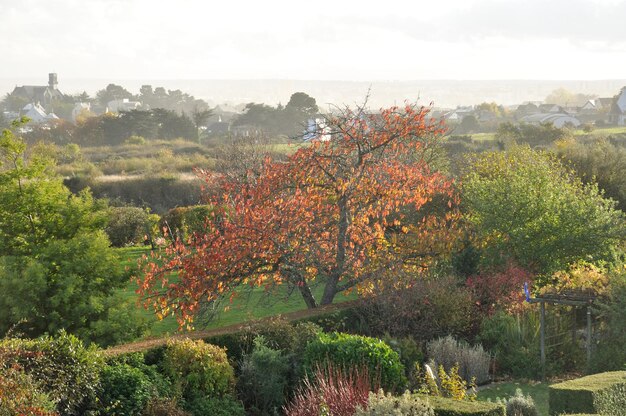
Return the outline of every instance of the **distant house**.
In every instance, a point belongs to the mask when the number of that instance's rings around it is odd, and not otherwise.
[[[107,112],[117,113],[127,111],[136,110],[141,107],[141,103],[136,101],[131,101],[127,98],[122,99],[114,100],[107,102]]]
[[[563,113],[564,111],[563,107],[560,106],[555,104],[540,104],[538,108],[539,112],[544,113]]]
[[[570,125],[574,127],[579,127],[581,124],[580,120],[573,116],[565,113],[539,113],[526,116],[521,118],[520,121],[525,123],[538,125],[541,124],[553,124],[556,128],[561,128],[567,125]]]
[[[73,123],[76,123],[78,117],[82,114],[89,113],[91,110],[91,103],[86,103],[80,102],[75,104],[73,109],[72,110],[71,119]]]
[[[458,106],[456,109],[449,112],[444,115],[445,119],[450,122],[458,122],[462,121],[465,117],[474,113],[474,108],[471,106]]]
[[[43,107],[45,111],[52,111],[52,108],[54,101],[63,99],[66,96],[57,88],[58,84],[57,75],[56,73],[49,73],[49,81],[47,86],[31,86],[33,85],[16,86],[11,95],[21,98],[26,102],[31,103],[36,103]]]
[[[23,107],[21,112],[21,116],[27,117],[33,122],[38,123],[42,123],[46,121],[48,116],[44,108],[38,103],[30,103]]]
[[[331,137],[328,129],[326,126],[326,119],[319,117],[315,118],[308,119],[307,123],[307,127],[302,136],[303,141],[307,142],[312,141],[328,141]]]
[[[516,118],[522,118],[528,115],[535,114],[539,112],[539,106],[534,103],[526,103],[518,106],[516,110],[515,109],[515,114]]]
[[[626,87],[623,87],[618,95],[614,98],[609,115],[609,122],[613,123],[617,125],[622,126],[626,125]]]
[[[598,104],[597,104],[595,99],[589,99],[581,108],[580,106],[580,111],[583,112],[587,113],[591,113],[599,111]]]

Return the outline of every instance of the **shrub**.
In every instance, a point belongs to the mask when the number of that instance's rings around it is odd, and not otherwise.
[[[89,186],[95,198],[106,198],[126,204],[138,206],[148,206],[153,213],[162,214],[177,206],[188,206],[198,204],[202,197],[200,180],[189,180],[152,175],[136,178],[127,178],[115,181],[108,181],[92,180],[88,178],[71,178],[64,182],[72,192],[76,193]]]
[[[192,401],[196,398],[205,396],[212,397],[223,397],[234,392],[234,371],[228,360],[224,349],[199,341],[185,340],[170,340],[165,351],[163,362],[163,371],[172,381],[176,389],[186,401]]]
[[[383,390],[379,390],[378,393],[369,393],[368,403],[366,410],[359,407],[356,412],[355,416],[434,416],[434,411],[424,400],[412,395],[407,391],[402,395],[398,397],[394,397],[389,393],[385,394]]]
[[[437,370],[437,374],[436,379],[432,379],[431,375],[420,372],[418,373],[419,387],[418,392],[433,396],[445,397],[457,400],[475,400],[476,396],[475,393],[468,393],[468,388],[468,383],[459,376],[457,363],[447,372],[441,364]],[[475,385],[471,380],[469,387],[474,391]]]
[[[15,351],[9,352],[0,347],[0,415],[4,416],[21,415],[25,415],[54,416],[58,414],[54,410],[55,406],[46,393],[41,390],[39,385],[29,375],[24,373],[19,365],[16,364],[8,365],[12,360],[8,357],[16,352]]]
[[[435,416],[505,416],[506,412],[505,407],[501,404],[477,401],[460,401],[442,397],[424,396],[420,396],[425,398],[434,410]]]
[[[199,233],[203,234],[206,232],[205,225],[205,221],[211,211],[211,207],[204,205],[195,205],[193,206],[178,207],[170,210],[161,218],[160,225],[161,230],[165,230],[169,237],[183,240],[187,240],[195,233]]]
[[[626,278],[625,274],[614,271],[610,273],[610,284],[607,298],[595,303],[599,319],[598,332],[599,341],[596,349],[593,354],[589,367],[593,372],[602,371],[620,370],[626,368],[626,334]]]
[[[146,143],[146,139],[144,137],[136,135],[132,135],[126,139],[124,143],[130,145],[143,145]]]
[[[404,374],[404,370],[397,353],[381,340],[367,337],[338,333],[328,334],[320,333],[316,339],[308,344],[304,354],[304,366],[309,374],[313,369],[327,361],[340,368],[367,367],[369,374],[374,378],[379,377],[381,386],[386,389],[391,390],[404,387],[406,381]]]
[[[310,377],[305,378],[303,385],[296,393],[291,403],[283,409],[286,416],[318,416],[322,415],[343,416],[353,416],[359,406],[366,407],[368,402],[369,392],[371,387],[370,376],[366,367],[343,369],[328,363],[324,368],[319,366],[314,370],[313,382]]]
[[[508,263],[502,271],[494,270],[481,273],[468,278],[466,284],[473,292],[480,305],[481,310],[487,313],[492,313],[494,310],[503,309],[510,312],[519,311],[523,308],[525,300],[524,292],[522,290],[524,283],[532,282],[532,277],[531,273],[520,267]]]
[[[142,352],[133,352],[110,357],[107,360],[107,364],[111,366],[127,365],[133,368],[140,370],[147,378],[157,393],[159,397],[168,397],[172,395],[172,387],[171,383],[158,369],[156,364],[160,364],[160,361],[149,364],[146,363],[146,355]],[[164,352],[164,348],[160,350]]]
[[[152,384],[149,379],[142,371],[127,364],[121,364],[105,367],[101,374],[101,384],[102,392],[100,396],[102,409],[100,414],[113,416],[116,415],[139,415],[146,405],[149,399],[156,395],[156,389]]]
[[[254,350],[249,354],[244,355],[240,368],[238,382],[238,395],[243,401],[249,412],[253,414],[275,414],[282,408],[289,379],[291,364],[290,357],[282,352],[268,347],[263,336],[258,336],[254,342]]]
[[[146,407],[142,413],[142,416],[191,416],[191,414],[183,410],[178,407],[175,400],[171,399],[153,398],[149,400]]]
[[[356,309],[366,323],[370,330],[370,335],[379,336],[388,333],[395,337],[412,336],[417,340],[424,342],[432,339],[450,334],[455,336],[466,337],[472,334],[477,323],[476,305],[470,290],[462,285],[453,277],[446,276],[437,278],[430,277],[415,281],[412,287],[400,290],[392,290],[384,292],[378,296],[363,300]]]
[[[141,243],[145,241],[147,236],[151,235],[151,226],[148,213],[143,209],[136,207],[111,207],[109,210],[109,221],[105,230],[111,242],[114,247],[121,247]]]
[[[466,343],[456,340],[450,336],[431,341],[427,345],[427,355],[431,359],[438,365],[442,365],[448,372],[456,364],[458,364],[460,376],[468,383],[474,381],[478,384],[482,384],[491,380],[489,372],[491,361],[491,356],[486,352],[480,344],[472,347]]]
[[[601,373],[567,381],[549,386],[549,407],[551,415],[563,413],[596,413],[613,416],[624,415],[623,411],[626,407],[626,371]]]
[[[254,340],[259,336],[263,337],[268,347],[277,350],[281,350],[287,353],[291,353],[295,368],[297,371],[302,356],[302,352],[310,341],[316,339],[317,334],[321,332],[321,328],[316,324],[309,322],[299,322],[294,324],[281,317],[275,317],[268,320],[250,324],[237,333],[218,336],[205,339],[206,342],[225,347],[231,362],[240,363],[245,355],[250,353],[254,347]]]
[[[538,316],[533,310],[515,316],[500,312],[483,320],[478,340],[494,354],[497,372],[521,378],[534,378],[541,375],[540,353],[539,349]]]
[[[505,401],[506,409],[506,416],[538,416],[538,412],[533,399],[530,395],[526,396],[522,393],[521,389],[517,389],[515,395],[509,399]]]
[[[99,375],[104,365],[104,361],[95,348],[85,348],[79,339],[62,331],[56,338],[46,336],[35,340],[9,339],[2,341],[0,348],[8,350],[7,364],[14,363],[22,367],[26,373],[40,384],[41,390],[47,394],[56,405],[56,410],[62,415],[83,415],[95,409],[96,396],[100,384]]]
[[[222,398],[207,398],[209,397],[195,399],[186,405],[186,409],[194,416],[205,416],[209,415],[214,416],[245,416],[246,414],[245,410],[241,402],[227,396]]]
[[[420,366],[424,359],[424,355],[421,347],[412,337],[394,338],[387,336],[382,339],[383,341],[390,346],[393,350],[397,352],[404,367],[406,373],[405,374],[411,384],[415,384],[415,380],[413,378],[413,369]]]

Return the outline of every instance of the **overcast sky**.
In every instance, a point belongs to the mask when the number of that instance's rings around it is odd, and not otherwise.
[[[243,0],[213,2],[204,0],[0,0],[0,78],[46,78],[47,72],[56,72],[66,78],[131,79],[267,79],[357,80],[361,81],[439,79],[622,79],[626,76],[626,0],[491,0],[389,1],[317,0],[313,1]]]

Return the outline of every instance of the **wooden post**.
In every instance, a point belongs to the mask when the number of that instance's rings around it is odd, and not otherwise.
[[[587,307],[587,340],[586,344],[587,350],[587,364],[588,366],[591,358],[592,339],[592,328],[591,311],[591,307],[589,304]]]
[[[545,302],[542,300],[540,303],[540,348],[541,358],[542,376],[542,380],[545,380],[545,364],[546,360],[545,343]]]

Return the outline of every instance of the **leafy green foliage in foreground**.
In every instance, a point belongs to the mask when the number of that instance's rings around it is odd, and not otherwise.
[[[30,148],[10,130],[4,130],[0,136],[0,335],[18,323],[18,330],[30,336],[55,333],[64,328],[85,340],[105,344],[137,337],[142,331],[120,306],[119,298],[112,302],[115,289],[123,286],[129,277],[118,267],[118,259],[102,229],[106,223],[106,205],[93,199],[87,191],[74,196],[63,184],[61,178],[52,173],[54,163],[45,156]],[[14,128],[19,127],[22,123],[16,122]]]
[[[404,387],[406,380],[404,376],[404,370],[397,353],[382,341],[374,338],[340,333],[326,334],[321,332],[316,339],[308,344],[304,354],[304,365],[310,375],[316,367],[323,366],[327,361],[340,368],[349,368],[363,366],[367,367],[370,375],[374,377],[380,377],[380,386],[388,390],[393,390]]]

